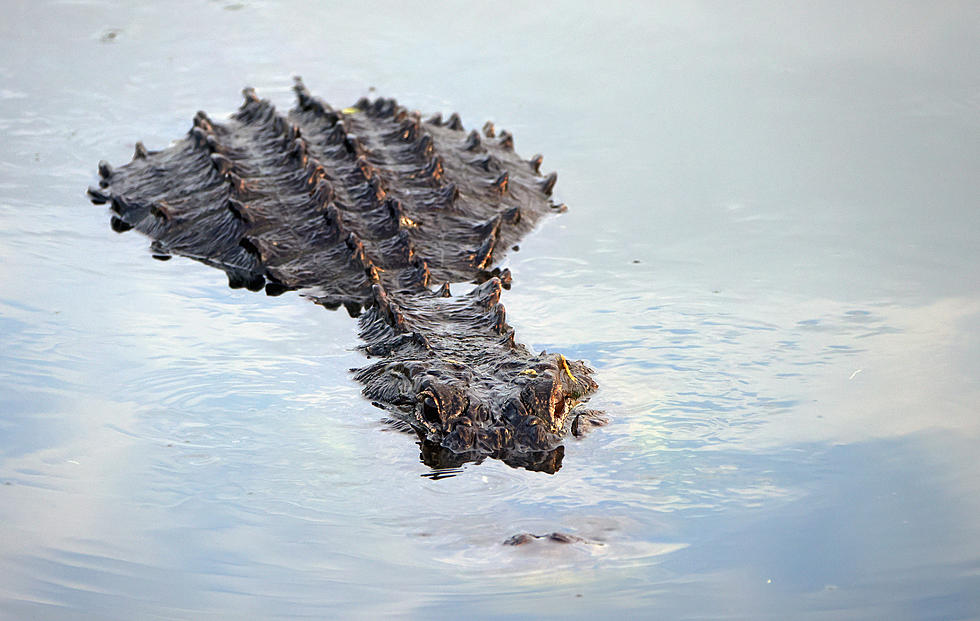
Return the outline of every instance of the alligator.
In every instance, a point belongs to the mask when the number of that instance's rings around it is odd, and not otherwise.
[[[296,106],[285,115],[246,87],[241,108],[221,123],[198,111],[188,134],[163,150],[151,151],[137,141],[132,161],[117,168],[100,161],[98,187],[88,188],[91,201],[110,206],[113,231],[136,230],[152,239],[151,254],[160,260],[182,255],[225,271],[230,286],[275,295],[294,290],[329,310],[342,307],[359,320],[360,348],[371,363],[353,371],[365,397],[419,437],[423,462],[438,469],[492,457],[514,466],[554,473],[561,466],[563,438],[604,422],[601,414],[582,406],[597,387],[588,364],[556,353],[534,353],[516,341],[499,298],[513,276],[497,262],[546,216],[566,209],[551,199],[557,174],[541,175],[541,155],[524,160],[515,153],[513,136],[487,122],[480,131],[465,131],[459,115],[424,117],[389,98],[361,99],[348,108],[336,109],[315,96],[296,78]],[[452,294],[450,284],[465,290]]]

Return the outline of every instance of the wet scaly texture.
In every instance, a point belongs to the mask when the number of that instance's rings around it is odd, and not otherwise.
[[[540,175],[540,155],[524,161],[514,153],[513,136],[486,123],[482,132],[465,131],[458,116],[423,118],[390,99],[362,100],[340,111],[313,97],[297,79],[297,106],[285,117],[247,88],[242,108],[221,124],[199,111],[187,136],[163,151],[149,151],[139,142],[132,161],[117,169],[100,162],[100,187],[89,190],[93,202],[111,204],[113,228],[119,232],[134,228],[152,238],[155,257],[187,256],[226,271],[230,285],[273,294],[296,289],[327,308],[343,306],[359,317],[364,351],[373,362],[355,373],[366,397],[412,427],[422,440],[423,460],[438,468],[491,456],[526,468],[554,472],[561,466],[561,437],[600,422],[595,413],[575,406],[596,388],[589,367],[558,354],[533,354],[516,342],[499,299],[511,273],[494,267],[497,261],[546,214],[564,209],[549,200],[557,175]],[[465,295],[452,296],[449,282],[481,282]]]

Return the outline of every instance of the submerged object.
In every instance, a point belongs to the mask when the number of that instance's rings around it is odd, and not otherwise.
[[[360,321],[361,349],[373,362],[354,372],[367,398],[419,434],[424,462],[437,468],[491,456],[517,466],[553,472],[560,467],[563,437],[602,422],[601,416],[579,404],[598,387],[587,364],[552,353],[534,354],[516,341],[499,298],[512,277],[495,264],[546,215],[565,209],[550,199],[557,175],[540,175],[541,155],[524,161],[515,153],[513,135],[486,124],[482,133],[465,131],[459,116],[423,118],[389,98],[365,99],[339,110],[312,96],[297,77],[297,105],[285,116],[246,87],[242,107],[226,121],[218,122],[198,111],[188,134],[166,149],[153,152],[138,142],[131,162],[117,168],[99,163],[100,187],[88,190],[92,202],[111,206],[111,227],[119,232],[135,229],[151,238],[153,257],[185,256],[226,271],[230,286],[276,295],[295,289],[329,310],[343,306]],[[453,296],[449,283],[477,282],[470,292]]]

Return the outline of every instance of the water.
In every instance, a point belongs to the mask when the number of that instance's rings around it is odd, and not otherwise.
[[[980,13],[974,3],[829,3],[798,9],[781,3],[629,5],[495,3],[481,7],[346,3],[329,9],[282,2],[221,1],[176,3],[7,2],[0,33],[0,617],[14,619],[460,618],[640,616],[653,618],[980,619],[980,417],[980,216],[978,210]],[[612,415],[611,425],[565,447],[564,467],[554,475],[517,470],[495,461],[466,465],[456,477],[432,478],[410,437],[386,427],[346,371],[361,364],[353,321],[289,295],[273,298],[226,289],[223,274],[187,260],[151,261],[143,238],[111,233],[106,213],[83,198],[99,159],[126,162],[137,139],[156,149],[186,131],[197,108],[219,119],[236,107],[245,84],[287,108],[292,74],[301,74],[313,92],[337,104],[353,102],[371,88],[427,112],[458,110],[468,127],[490,119],[514,133],[519,153],[543,152],[570,212],[550,221],[507,260],[516,282],[503,301],[521,342],[592,361],[602,389],[592,402]],[[597,543],[500,545],[513,534],[574,533]]]

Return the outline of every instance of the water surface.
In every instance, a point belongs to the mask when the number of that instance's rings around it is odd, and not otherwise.
[[[980,619],[980,469],[976,458],[980,427],[980,216],[978,211],[980,11],[972,3],[832,3],[800,9],[777,3],[630,5],[496,3],[484,6],[344,3],[336,6],[225,0],[169,3],[55,2],[8,3],[0,28],[0,602],[0,617],[15,619],[456,618],[643,616],[655,618]],[[514,469],[492,459],[438,479],[419,460],[412,438],[387,427],[347,372],[360,364],[354,321],[290,295],[274,298],[227,289],[223,274],[187,260],[151,261],[144,238],[111,233],[106,211],[83,198],[99,159],[125,163],[137,139],[156,149],[185,132],[198,108],[219,118],[235,109],[246,84],[286,109],[292,75],[301,74],[314,93],[342,106],[374,91],[426,112],[458,110],[468,128],[489,119],[514,133],[518,153],[542,152],[570,212],[548,222],[507,259],[515,284],[503,299],[520,342],[592,361],[602,388],[591,403],[611,414],[612,424],[582,440],[566,442],[563,467],[555,476]],[[501,546],[514,533],[575,533],[597,544]]]

